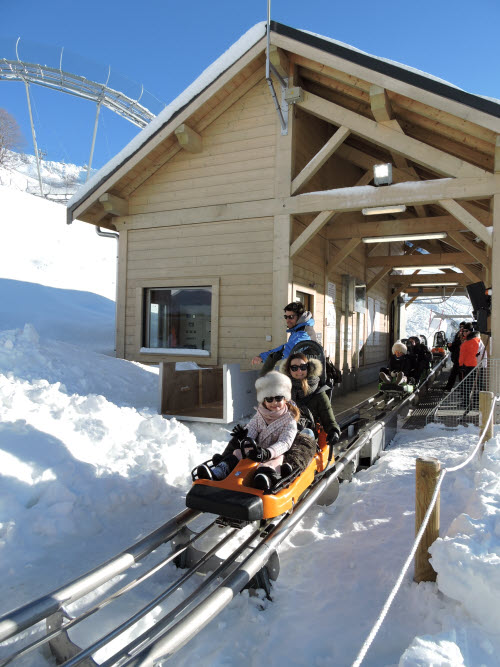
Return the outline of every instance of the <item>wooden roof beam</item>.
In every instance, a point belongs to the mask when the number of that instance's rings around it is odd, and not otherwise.
[[[443,207],[447,211],[461,222],[488,246],[492,247],[492,231],[487,229],[472,215],[455,201],[451,199],[444,199],[439,201],[439,205]]]
[[[409,307],[418,297],[418,295],[414,295],[416,296],[412,296],[404,305],[405,305],[405,309]]]
[[[500,191],[500,175],[485,174],[481,177],[476,177],[441,179],[422,181],[417,184],[412,182],[402,183],[381,187],[361,186],[335,189],[331,191],[301,194],[280,200],[280,213],[303,214],[329,210],[342,211],[359,211],[363,208],[367,208],[400,204],[411,205],[423,203],[438,203],[443,206],[442,200],[455,199],[474,199],[489,198],[494,194]]]
[[[103,194],[99,197],[99,201],[105,211],[105,215],[109,214],[113,216],[127,216],[129,210],[128,201],[108,192]]]
[[[465,264],[457,264],[457,266],[469,280],[471,282],[478,282],[483,281],[483,277],[479,274],[478,274],[473,271]]]
[[[314,236],[331,220],[335,217],[336,212],[332,210],[329,210],[320,212],[294,242],[290,245],[290,258],[296,255],[301,249],[305,247]],[[371,173],[365,173],[357,182],[355,185],[358,186],[365,185],[369,175],[371,181]],[[352,235],[348,237],[352,239]]]
[[[274,67],[280,76],[284,79],[288,78],[289,74],[290,63],[288,58],[286,54],[283,50],[272,44],[271,43],[269,50],[269,59],[271,63]]]
[[[416,275],[417,271],[413,274],[409,274],[389,275],[389,284],[393,286],[398,285],[408,286],[410,282],[419,284],[424,283],[430,283],[457,282],[461,284],[469,282],[467,278],[464,274],[456,273],[457,272],[449,273],[423,274]]]
[[[327,270],[328,274],[350,255],[353,251],[361,242],[361,238],[353,238],[345,244],[328,262]]]
[[[177,138],[179,145],[186,150],[192,153],[198,153],[202,151],[202,140],[201,136],[186,124],[180,124],[175,130],[175,134]]]
[[[415,162],[443,175],[458,177],[475,177],[488,175],[486,171],[449,154],[403,134],[342,107],[310,93],[305,93],[304,100],[297,103],[297,107],[330,123],[347,127],[354,133],[387,149],[401,154]]]
[[[366,291],[367,293],[371,290],[392,271],[392,267],[385,267],[376,274],[372,278],[366,285]]]
[[[295,178],[292,182],[292,194],[294,194],[312,178],[345,140],[349,136],[350,132],[348,128],[341,126]]]
[[[393,112],[391,107],[391,103],[388,97],[386,90],[380,86],[376,85],[372,85],[369,90],[371,111],[374,118],[377,122],[386,122],[393,119]]]
[[[423,266],[446,265],[456,266],[457,263],[475,263],[478,261],[467,253],[445,253],[427,254],[417,253],[413,255],[379,256],[373,257],[366,257],[366,267],[376,267],[399,266],[406,267]]]
[[[351,238],[352,236],[371,237],[379,237],[382,242],[385,236],[412,234],[422,234],[436,232],[465,231],[463,224],[452,216],[434,216],[436,217],[415,218],[411,218],[392,220],[385,220],[378,222],[352,222],[342,225],[332,224],[328,230],[328,238],[332,240],[346,238]]]
[[[458,232],[448,231],[448,236],[454,243],[457,246],[477,259],[476,260],[484,266],[487,266],[489,262],[487,254],[473,242],[466,238],[464,235]]]

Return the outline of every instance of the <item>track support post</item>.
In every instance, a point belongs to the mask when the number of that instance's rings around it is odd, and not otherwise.
[[[440,462],[434,458],[416,458],[416,501],[415,524],[415,535],[419,532],[421,526],[434,492],[440,472]],[[425,581],[436,581],[436,573],[429,561],[430,555],[428,551],[429,546],[439,537],[440,517],[440,496],[438,496],[437,501],[431,514],[426,528],[415,554],[415,560],[414,581],[418,583]]]

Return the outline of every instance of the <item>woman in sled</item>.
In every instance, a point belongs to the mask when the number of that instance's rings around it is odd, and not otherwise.
[[[280,480],[284,453],[291,447],[297,432],[297,423],[300,413],[297,407],[290,402],[292,384],[289,378],[276,371],[272,371],[257,379],[255,384],[258,404],[255,415],[245,427],[237,426],[232,430],[232,438],[222,454],[215,454],[212,458],[214,466],[204,464],[198,467],[197,472],[199,478],[204,479],[221,480],[228,476],[242,458],[247,457],[260,463],[253,484],[256,488],[265,490],[269,489]],[[257,443],[256,447],[246,441],[251,438]]]
[[[283,361],[280,367],[281,372],[291,380],[292,387],[291,394],[292,400],[300,410],[299,431],[293,445],[285,455],[285,461],[281,471],[284,476],[294,470],[304,471],[316,452],[316,424],[320,424],[327,435],[327,442],[331,445],[335,444],[340,439],[340,429],[334,414],[329,396],[330,389],[328,385],[321,385],[320,380],[323,370],[321,361],[314,358],[309,358],[302,353],[295,353]]]

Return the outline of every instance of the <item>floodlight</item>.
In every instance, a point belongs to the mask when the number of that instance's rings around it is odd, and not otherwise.
[[[373,165],[374,181],[374,186],[386,185],[390,185],[392,182],[392,163],[388,163],[384,164]]]
[[[369,208],[362,208],[362,215],[371,215],[388,214],[401,213],[406,211],[406,205],[394,205],[392,206],[385,206]]]

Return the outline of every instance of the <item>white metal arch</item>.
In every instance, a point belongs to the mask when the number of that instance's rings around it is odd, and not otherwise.
[[[29,88],[30,84],[38,85],[95,102],[97,106],[87,171],[87,180],[90,175],[100,110],[104,106],[140,128],[144,128],[157,115],[139,103],[145,90],[141,85],[141,92],[138,98],[134,99],[119,91],[108,86],[111,71],[109,67],[106,83],[99,83],[79,75],[73,74],[62,69],[63,49],[61,49],[58,68],[27,62],[20,59],[18,51],[19,37],[16,43],[16,61],[0,57],[0,80],[22,82],[25,86],[33,141],[39,181],[40,192],[43,197],[43,188],[40,169],[40,160],[32,114]]]

